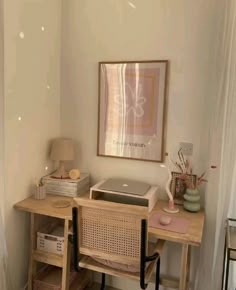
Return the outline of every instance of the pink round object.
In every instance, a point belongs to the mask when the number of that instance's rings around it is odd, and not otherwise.
[[[159,221],[161,225],[165,226],[170,224],[172,219],[171,217],[166,215],[162,215],[161,217],[160,215]]]

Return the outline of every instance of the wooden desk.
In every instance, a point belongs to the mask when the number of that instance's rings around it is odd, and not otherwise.
[[[183,217],[190,221],[190,226],[186,234],[182,234],[150,227],[148,229],[149,236],[150,235],[164,240],[178,243],[182,245],[182,252],[180,276],[180,280],[173,279],[169,277],[161,279],[163,286],[182,290],[187,290],[190,270],[190,246],[200,246],[202,239],[204,220],[204,212],[192,213],[187,212],[180,208],[180,212],[173,216]],[[35,200],[34,198],[30,197],[14,205],[16,209],[32,213],[31,214],[31,226],[34,221],[34,214],[38,214],[48,216],[60,218],[65,220],[65,231],[69,231],[69,223],[72,219],[72,210],[73,198],[51,195],[47,195],[46,200]],[[61,200],[67,200],[71,202],[71,207],[63,208],[57,208],[53,207],[53,202]],[[158,201],[152,212],[162,211],[163,207],[167,206],[167,202],[163,201]],[[63,290],[67,290],[67,281],[66,277],[67,273],[63,268],[63,276],[62,280]],[[31,228],[32,242],[35,235],[35,229],[32,225]],[[29,270],[29,282],[32,283],[32,274]],[[86,194],[82,197],[88,198],[88,194]],[[64,258],[65,264],[68,257]],[[35,248],[32,246],[31,251]],[[30,266],[31,265],[32,261],[30,261]]]

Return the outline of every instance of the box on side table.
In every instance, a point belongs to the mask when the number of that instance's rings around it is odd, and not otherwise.
[[[88,191],[89,191],[90,185],[90,177],[88,173],[81,173],[81,174],[80,178],[75,180],[71,179],[57,179],[50,176],[47,176],[43,178],[43,182],[45,185],[46,189],[46,193],[51,194],[73,197],[79,196],[79,195]]]
[[[63,255],[64,247],[64,228],[61,226],[57,226],[59,227],[56,227],[50,232],[49,233],[37,232],[37,249],[43,251],[60,255]]]

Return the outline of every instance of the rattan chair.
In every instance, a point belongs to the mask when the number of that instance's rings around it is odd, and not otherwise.
[[[140,287],[145,290],[152,274],[156,270],[155,289],[159,290],[160,272],[160,253],[164,244],[164,240],[159,240],[155,245],[155,249],[152,255],[148,256],[146,254],[148,249],[147,232],[148,213],[146,208],[141,206],[121,204],[112,202],[97,200],[90,200],[79,198],[74,198],[76,207],[73,207],[73,234],[74,264],[77,271],[80,268],[85,268],[102,273],[102,277],[101,290],[105,288],[105,274],[121,277],[125,277],[140,281]],[[133,272],[133,267],[138,267],[138,272]]]

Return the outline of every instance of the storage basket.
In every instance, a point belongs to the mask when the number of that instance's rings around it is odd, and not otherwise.
[[[52,231],[53,232],[47,233],[37,232],[37,249],[43,251],[52,253],[60,255],[63,255],[64,247],[64,231],[63,227],[59,226]]]
[[[33,281],[33,290],[61,290],[62,273],[62,269],[57,267],[51,266],[47,266],[37,273]],[[72,271],[70,274],[69,284],[71,285],[76,278],[77,274],[76,272]]]

